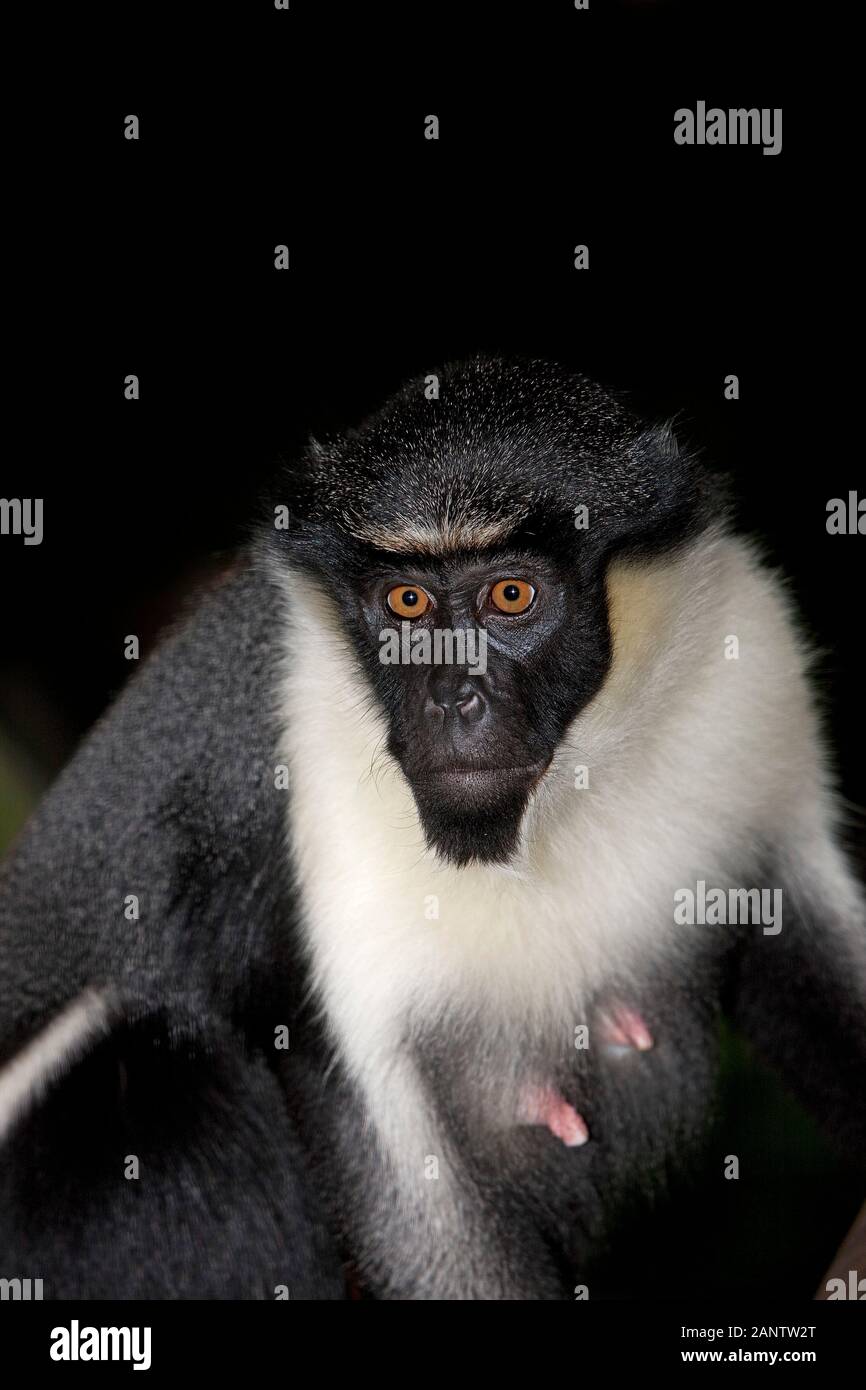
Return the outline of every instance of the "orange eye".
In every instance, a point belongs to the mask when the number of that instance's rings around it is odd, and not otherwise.
[[[526,581],[508,578],[497,582],[493,587],[490,594],[490,598],[494,606],[503,613],[518,614],[527,610],[534,600],[536,591],[534,587]]]
[[[409,619],[417,618],[427,612],[431,605],[430,598],[423,589],[414,586],[400,585],[393,588],[388,592],[386,601],[391,611],[402,618]]]

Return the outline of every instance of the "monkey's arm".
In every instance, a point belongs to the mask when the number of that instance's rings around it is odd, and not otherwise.
[[[29,823],[0,872],[0,1166],[4,1175],[0,1245],[5,1270],[45,1279],[45,1297],[62,1289],[68,1296],[274,1296],[271,1280],[340,1296],[339,1268],[322,1257],[300,1152],[271,1072],[275,1024],[289,1022],[294,982],[286,945],[294,911],[285,863],[284,796],[274,787],[275,737],[268,723],[278,622],[268,583],[245,570],[206,598],[186,625],[155,653],[82,747]],[[124,1174],[127,1154],[141,1160],[137,1179]]]
[[[866,917],[861,893],[835,845],[827,837],[815,837],[800,853],[779,856],[771,873],[774,885],[782,883],[783,920],[779,935],[764,935],[758,926],[749,927],[739,957],[734,990],[733,1017],[761,1054],[778,1070],[790,1088],[812,1112],[849,1159],[866,1169]]]
[[[218,1013],[235,1007],[277,912],[283,877],[272,855],[282,828],[283,798],[274,789],[274,738],[267,725],[269,667],[275,643],[276,620],[265,581],[246,571],[206,597],[186,625],[153,654],[106,717],[97,725],[44,800],[0,868],[0,1063],[85,989],[105,983],[147,997],[173,990],[220,1001]]]

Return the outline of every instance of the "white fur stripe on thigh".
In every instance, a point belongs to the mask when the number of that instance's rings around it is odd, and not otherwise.
[[[37,1104],[54,1080],[65,1073],[86,1050],[95,1038],[108,1032],[112,1011],[112,997],[110,993],[89,989],[71,1002],[0,1071],[0,1143],[4,1140],[18,1121]]]

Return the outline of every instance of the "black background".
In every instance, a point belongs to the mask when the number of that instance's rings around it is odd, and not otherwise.
[[[835,137],[816,126],[815,106],[791,92],[789,49],[798,25],[791,6],[691,1],[686,4],[524,4],[343,5],[295,0],[286,14],[263,2],[219,10],[119,9],[111,22],[109,51],[74,69],[74,99],[60,110],[28,112],[43,137],[31,170],[49,214],[21,208],[21,232],[50,289],[50,313],[37,306],[19,335],[8,377],[27,437],[5,466],[2,495],[44,497],[46,538],[38,548],[4,537],[0,721],[23,759],[47,779],[130,674],[122,638],[139,633],[144,654],[197,582],[229,560],[268,472],[313,434],[355,422],[409,376],[479,350],[556,357],[628,393],[648,415],[679,418],[679,433],[735,481],[742,523],[785,568],[821,656],[821,686],[856,839],[866,796],[858,611],[863,538],[827,535],[826,502],[857,487],[858,458],[840,427],[841,404],[855,385],[823,317],[826,304],[847,296],[845,217],[849,195],[834,165]],[[857,1189],[808,1133],[795,1154],[768,1151],[762,1123],[777,1119],[782,1101],[757,1080],[732,1092],[765,1174],[739,1238],[754,1245],[756,1289],[785,1264],[791,1290],[815,1281],[856,1204]],[[784,107],[783,152],[773,158],[752,147],[677,147],[673,111],[701,100],[722,107]],[[289,244],[291,270],[274,270],[274,246]],[[589,245],[590,271],[573,269],[575,244]],[[140,116],[141,140],[123,139],[126,114]],[[141,400],[123,399],[126,374],[140,376]],[[439,142],[424,140],[424,116],[440,117]],[[740,377],[740,401],[723,399],[727,374]]]

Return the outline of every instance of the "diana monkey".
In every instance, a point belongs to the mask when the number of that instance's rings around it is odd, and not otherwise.
[[[730,525],[710,478],[667,429],[648,425],[591,381],[547,363],[478,359],[443,370],[437,400],[412,382],[356,431],[312,445],[295,469],[281,476],[245,560],[153,655],[61,776],[6,861],[0,886],[0,1249],[4,1270],[41,1276],[49,1297],[343,1298],[345,1263],[368,1296],[390,1299],[566,1299],[615,1225],[621,1204],[701,1139],[712,1095],[723,1009],[848,1151],[866,1157],[866,931],[863,899],[837,841],[835,797],[808,677],[809,660],[781,583]],[[485,666],[383,660],[383,633],[408,629],[485,634]],[[675,903],[700,888],[707,899],[754,903],[753,888],[782,894],[771,929],[748,913],[684,924]],[[287,530],[272,523],[281,502],[291,509]]]

